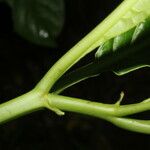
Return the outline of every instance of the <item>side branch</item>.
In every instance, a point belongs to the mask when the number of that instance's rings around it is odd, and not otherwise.
[[[147,99],[142,102],[135,104],[124,105],[112,104],[106,104],[84,100],[76,98],[69,97],[57,95],[51,94],[49,94],[48,97],[49,104],[53,107],[58,109],[64,111],[74,112],[84,114],[101,118],[105,118],[107,116],[121,117],[134,114],[137,113],[150,110],[150,98]]]

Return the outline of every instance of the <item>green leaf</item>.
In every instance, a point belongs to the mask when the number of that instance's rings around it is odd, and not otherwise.
[[[101,62],[104,58],[107,62],[110,62],[109,70],[115,71],[114,72],[118,75],[122,75],[142,67],[149,66],[150,64],[150,46],[149,42],[150,28],[150,17],[143,22],[142,21],[139,25],[124,33],[115,37],[115,38],[109,40],[100,46],[98,50],[95,55],[96,59]],[[128,45],[131,44],[131,46]],[[99,65],[101,65],[100,62]]]
[[[97,76],[101,73],[107,71],[113,71],[118,75],[122,75],[124,74],[143,67],[150,66],[150,18],[148,18],[137,26],[126,32],[109,40],[100,46],[98,50],[95,55],[96,59],[93,62],[79,68],[61,77],[56,83],[52,89],[52,92],[59,93],[66,89],[67,88],[79,82],[89,78]]]
[[[33,42],[33,43],[45,46],[55,46],[56,42],[55,41],[56,38],[59,34],[60,33],[63,26],[64,20],[64,5],[63,0],[12,0],[6,0],[11,7],[12,9],[14,25],[15,31],[18,33],[27,40]]]

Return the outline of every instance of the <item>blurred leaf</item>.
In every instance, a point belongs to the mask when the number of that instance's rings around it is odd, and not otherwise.
[[[42,45],[45,46],[55,46],[56,42],[55,41],[56,38],[59,34],[63,26],[64,20],[64,5],[63,0],[6,0],[11,7],[12,9],[14,25],[15,31],[21,35],[21,36],[30,41],[36,44]]]

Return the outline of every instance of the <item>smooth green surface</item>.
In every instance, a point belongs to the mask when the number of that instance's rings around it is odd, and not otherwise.
[[[140,120],[136,119],[124,118],[123,116],[129,115],[141,112],[148,110],[150,110],[150,98],[140,103],[134,104],[124,105],[120,106],[119,103],[113,104],[104,104],[90,101],[74,98],[62,96],[55,95],[49,94],[48,97],[49,104],[54,107],[55,107],[64,111],[74,112],[83,114],[97,117],[105,120],[110,122],[119,127],[132,131],[141,133],[150,134],[150,121],[148,120]]]
[[[55,43],[56,38],[59,34],[62,29],[64,22],[64,1],[62,0],[6,0],[11,7],[12,9],[13,20],[15,31],[18,33],[27,40],[36,44],[45,46],[49,46],[51,47],[56,45],[56,41]]]
[[[57,81],[52,89],[52,92],[59,93],[65,89],[79,82],[91,77],[97,76],[101,73],[107,71],[112,71],[116,73],[118,75],[123,75],[130,72],[143,67],[147,67],[150,66],[150,50],[149,52],[150,46],[150,37],[149,39],[150,31],[150,18],[147,18],[147,19],[135,27],[128,31],[118,36],[107,41],[103,44],[100,46],[95,55],[96,59],[95,61],[76,70],[63,76]]]
[[[4,103],[0,105],[0,124],[4,123],[24,115],[27,114],[32,113],[30,112],[36,111],[40,109],[43,109],[45,105],[45,101],[41,97],[38,92],[34,92],[34,91],[35,90],[31,91],[30,92],[20,96],[16,98]]]
[[[125,116],[141,112],[150,110],[150,98],[142,102],[135,104],[124,105],[112,104],[106,104],[95,102],[90,101],[77,98],[70,97],[57,95],[53,94],[49,94],[47,98],[49,103],[46,103],[49,105],[55,108],[57,108],[63,111],[77,112],[78,113],[85,114],[97,117],[103,118],[108,115],[112,116],[119,117]]]
[[[148,120],[141,120],[135,119],[125,118],[113,117],[109,117],[105,120],[109,121],[115,125],[121,128],[131,131],[142,133],[146,134],[150,134],[150,121]]]
[[[115,37],[114,38],[109,40],[100,46],[95,56],[97,60],[101,61],[105,55],[108,55],[107,60],[108,61],[112,61],[111,64],[114,67],[110,67],[110,70],[114,71],[117,75],[123,75],[137,69],[150,65],[150,50],[149,52],[150,44],[149,38],[150,32],[150,17],[147,18],[132,29]],[[132,44],[137,45],[132,47],[125,45],[129,45]],[[116,62],[114,66],[113,63],[113,62]],[[119,55],[120,58],[118,58],[118,53]]]
[[[43,78],[39,83],[38,82],[37,88],[42,91],[48,92],[59,78],[70,68],[88,53],[95,49],[97,47],[103,42],[107,41],[107,40],[120,34],[130,29],[146,18],[150,14],[150,10],[145,10],[145,7],[149,6],[148,8],[150,8],[150,7],[149,1],[145,0],[142,1],[142,7],[140,8],[137,7],[141,0],[125,0],[103,21],[94,29],[86,36],[80,41],[72,48],[61,58],[55,63]],[[139,17],[140,13],[139,10],[143,12],[145,14],[143,17]],[[116,28],[116,24],[120,24],[120,20],[123,25]],[[121,20],[125,17],[126,21]],[[131,15],[130,13],[128,14],[131,10]],[[133,12],[134,9],[134,14]]]
[[[150,15],[150,5],[149,0],[124,0],[120,6],[112,13],[90,33],[78,43],[68,52],[59,60],[58,60],[33,90],[28,93],[14,99],[10,101],[0,105],[0,123],[3,123],[15,118],[32,112],[43,108],[47,108],[55,112],[59,115],[63,115],[65,113],[62,111],[68,111],[94,116],[106,120],[122,128],[133,131],[150,134],[150,125],[149,121],[132,119],[124,118],[125,116],[145,111],[150,110],[150,100],[149,98],[140,103],[130,105],[126,105],[120,106],[120,100],[115,104],[103,104],[75,98],[56,95],[49,92],[57,80],[73,65],[88,53],[93,50],[101,44],[106,41],[121,34],[138,25],[142,21]],[[136,50],[137,56],[143,56],[145,62],[146,59],[149,63],[149,57],[145,57],[145,52],[149,55],[149,51],[144,51],[144,53],[141,53],[141,48],[147,48],[147,41],[144,40],[140,46],[137,44],[130,48],[130,50],[116,50],[116,44],[115,47],[115,51],[109,55],[109,50],[107,50],[107,55],[101,57],[101,59],[82,68],[76,71],[75,74],[71,74],[73,79],[72,82],[76,82],[81,79],[89,77],[88,74],[92,75],[96,75],[105,70],[111,69],[116,70],[121,68],[124,63],[122,63],[122,59],[126,59],[131,55],[130,60],[134,56]],[[19,15],[23,16],[25,12],[24,10],[27,2],[30,9],[32,1],[26,0],[27,1],[19,0],[21,1],[16,0],[11,2],[10,4],[15,6],[16,10],[22,7],[22,11]],[[69,85],[65,79],[65,86],[61,87],[58,91],[58,93]],[[47,0],[41,1],[37,0],[38,4],[43,4],[49,4]],[[117,43],[120,45],[125,44],[122,40]],[[134,64],[134,58],[132,62],[128,61],[128,65]],[[22,21],[23,17],[17,19],[17,21]],[[35,22],[29,16],[31,23]],[[31,24],[31,29],[34,29],[34,24]],[[47,17],[47,14],[44,14],[44,17]],[[116,64],[120,64],[121,66],[116,66]],[[111,46],[107,45],[108,49]],[[123,37],[124,40],[127,36]],[[147,40],[150,41],[149,37]],[[17,9],[17,4],[19,6]],[[38,13],[35,14],[38,16]],[[135,34],[138,35],[138,32]],[[139,60],[143,62],[143,60]]]

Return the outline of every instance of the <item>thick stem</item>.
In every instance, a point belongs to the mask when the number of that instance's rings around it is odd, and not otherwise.
[[[137,0],[126,0],[122,2],[120,6],[114,11],[101,23],[92,31],[84,38],[71,49],[55,64],[53,66],[47,73],[41,81],[37,84],[36,88],[41,91],[44,91],[45,93],[49,93],[48,92],[57,80],[72,66],[84,56],[91,51],[96,48],[104,39],[103,37],[106,32],[125,14],[137,1]],[[96,45],[94,44],[98,42],[98,45]]]
[[[44,108],[44,100],[42,100],[37,92],[32,91],[30,92],[25,94],[21,96],[4,103],[0,105],[0,124],[4,123],[8,121],[19,117],[37,110]]]

